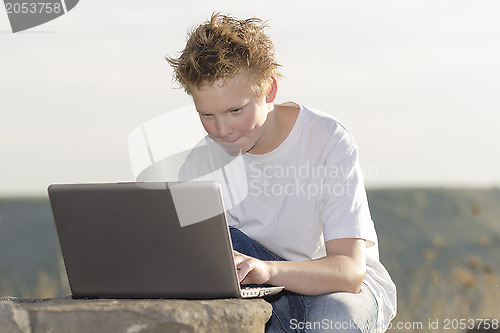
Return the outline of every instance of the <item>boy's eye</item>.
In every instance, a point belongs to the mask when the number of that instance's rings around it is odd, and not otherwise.
[[[240,108],[232,110],[232,113],[236,113],[240,111],[241,111],[242,108]]]

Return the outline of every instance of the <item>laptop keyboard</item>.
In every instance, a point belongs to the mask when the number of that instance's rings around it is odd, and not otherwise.
[[[242,297],[261,297],[266,296],[271,294],[271,290],[269,289],[264,288],[260,287],[246,287],[242,289],[241,288],[241,293]]]

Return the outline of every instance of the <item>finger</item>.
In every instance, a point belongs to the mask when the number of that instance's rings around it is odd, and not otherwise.
[[[237,252],[235,252],[234,257],[234,261],[236,266],[238,266],[247,259],[244,256]]]
[[[244,261],[246,262],[241,263],[240,267],[238,267],[238,274],[239,282],[241,283],[247,276],[251,271],[253,269],[253,265],[251,265],[248,261]]]

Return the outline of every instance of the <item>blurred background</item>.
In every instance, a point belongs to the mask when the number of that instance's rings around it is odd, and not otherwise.
[[[449,319],[493,318],[499,302],[500,246],[500,160],[495,145],[500,142],[498,127],[500,119],[500,3],[494,0],[474,1],[307,1],[257,1],[241,3],[233,1],[188,2],[95,0],[82,0],[70,13],[38,27],[12,34],[6,12],[0,9],[0,296],[49,297],[68,295],[69,291],[46,190],[50,183],[109,182],[133,180],[126,140],[133,129],[149,119],[189,104],[191,100],[172,80],[172,72],[163,57],[183,50],[187,31],[219,11],[242,18],[257,17],[267,20],[283,75],[277,96],[280,102],[293,101],[333,114],[350,129],[359,146],[372,214],[379,236],[382,260],[398,285],[399,312],[392,331],[418,332],[418,323]]]

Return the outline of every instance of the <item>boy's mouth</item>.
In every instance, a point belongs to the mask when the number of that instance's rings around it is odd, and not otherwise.
[[[233,140],[221,140],[225,143],[235,143],[238,139],[239,141],[239,137]]]

